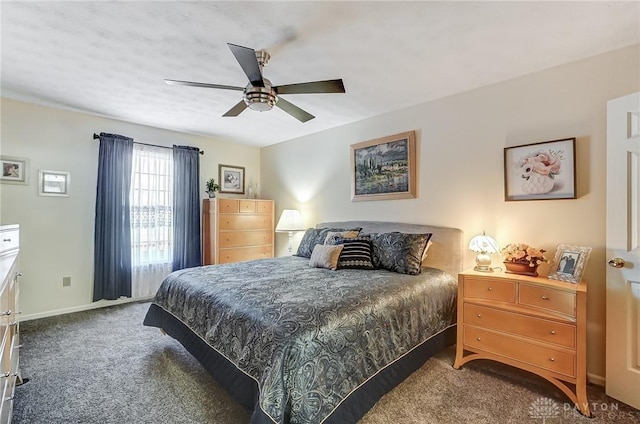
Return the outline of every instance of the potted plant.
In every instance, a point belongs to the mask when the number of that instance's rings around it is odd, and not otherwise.
[[[206,181],[206,191],[208,194],[209,198],[215,198],[215,192],[219,190],[219,185],[216,183],[214,178],[210,178],[210,179]]]

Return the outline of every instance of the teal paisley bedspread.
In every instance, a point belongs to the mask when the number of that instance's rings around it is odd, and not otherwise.
[[[420,275],[406,275],[383,270],[331,270],[309,267],[307,258],[286,257],[187,269],[174,272],[163,282],[153,302],[177,318],[243,372],[257,381],[260,393],[259,407],[275,422],[307,423],[321,423],[347,396],[379,371],[454,322],[457,281],[453,276],[432,268],[425,268]]]

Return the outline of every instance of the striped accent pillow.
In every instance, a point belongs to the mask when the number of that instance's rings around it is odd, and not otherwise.
[[[373,262],[372,248],[371,241],[367,238],[345,238],[340,240],[336,240],[336,244],[340,244],[344,245],[339,257],[338,262],[337,269],[366,269],[371,270],[375,269]]]

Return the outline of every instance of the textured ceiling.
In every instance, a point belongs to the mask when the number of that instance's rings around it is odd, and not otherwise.
[[[1,93],[3,97],[91,113],[132,122],[260,146],[276,143],[526,74],[640,42],[640,2],[628,2],[180,2],[176,1],[136,2],[4,2],[0,3],[1,25]],[[337,78],[343,78],[347,94],[311,94],[282,96],[317,117],[303,124],[276,108],[268,112],[245,111],[235,119],[221,116],[241,99],[241,92],[166,85],[163,78],[242,86],[248,81],[228,47],[227,42],[269,51],[272,57],[263,74],[276,85]]]

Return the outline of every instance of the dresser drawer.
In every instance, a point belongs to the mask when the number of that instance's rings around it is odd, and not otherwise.
[[[561,374],[570,377],[575,377],[575,354],[545,346],[535,344],[504,334],[467,325],[464,325],[464,345],[476,349],[502,356],[534,366]]]
[[[254,200],[239,200],[239,212],[242,213],[255,213],[257,212],[256,201]]]
[[[14,229],[4,230],[0,231],[0,255],[8,251],[16,249],[19,247],[19,229]]]
[[[491,300],[515,303],[516,295],[516,284],[512,281],[506,281],[482,279],[465,278],[464,283],[464,297],[469,298],[485,300]]]
[[[273,257],[272,248],[272,244],[267,246],[261,246],[241,248],[225,249],[220,249],[219,251],[218,264],[235,262],[258,259],[269,258]]]
[[[9,423],[11,419],[12,405],[12,393],[15,386],[15,379],[12,384],[11,380],[12,375],[8,377],[4,377],[0,379],[0,391],[2,395],[2,398],[0,398],[0,422],[5,423]]]
[[[273,202],[269,200],[257,200],[256,203],[257,213],[270,214],[272,213],[273,209]]]
[[[221,231],[228,230],[251,230],[266,229],[271,230],[272,224],[272,217],[268,215],[220,215],[219,228]]]
[[[218,211],[221,213],[238,213],[239,211],[239,201],[234,199],[219,199],[217,200],[218,204]]]
[[[464,304],[464,323],[480,327],[498,330],[541,341],[555,344],[570,348],[575,348],[576,336],[576,329],[574,325],[561,323],[549,320],[477,305],[469,304]]]
[[[219,244],[220,248],[226,248],[247,246],[251,246],[272,244],[273,238],[273,232],[270,230],[256,230],[254,231],[246,231],[224,232],[219,232]]]
[[[522,283],[520,286],[519,299],[519,303],[523,305],[532,306],[574,317],[576,316],[575,310],[576,306],[576,297],[574,293],[566,292],[552,288],[533,285]]]

